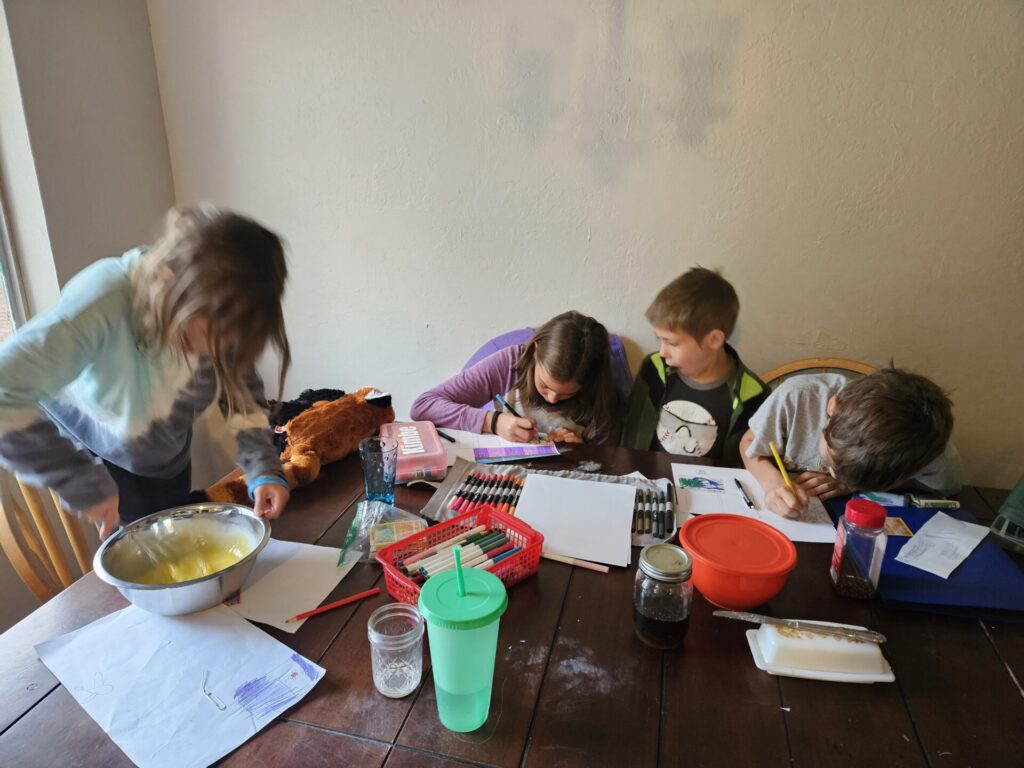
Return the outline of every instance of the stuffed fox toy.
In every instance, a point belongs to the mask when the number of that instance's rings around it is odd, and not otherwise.
[[[294,489],[311,483],[319,474],[322,466],[342,458],[356,450],[360,441],[376,433],[382,424],[395,420],[390,396],[370,387],[365,387],[353,393],[343,394],[335,399],[317,400],[275,430],[285,436],[285,446],[280,456],[290,488]],[[207,499],[214,502],[228,502],[251,505],[244,477],[220,481],[206,490]]]

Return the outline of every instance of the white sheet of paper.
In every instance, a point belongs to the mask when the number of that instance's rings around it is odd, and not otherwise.
[[[184,616],[161,616],[130,606],[82,628],[36,646],[40,658],[78,702],[122,750],[140,768],[203,768],[238,747],[309,692],[325,671],[223,606]]]
[[[529,474],[526,479],[516,510],[516,516],[544,535],[544,550],[558,554],[623,567],[630,563],[632,516],[636,489],[632,485],[573,479],[545,475]]]
[[[897,561],[926,571],[947,579],[960,563],[964,561],[985,537],[989,531],[988,527],[958,520],[942,512],[938,512],[923,525],[902,547],[896,557]]]
[[[835,528],[821,501],[815,497],[811,497],[806,516],[801,520],[790,520],[771,512],[765,505],[763,492],[751,473],[747,470],[679,464],[672,464],[673,481],[679,491],[680,512],[688,514],[725,513],[739,515],[759,520],[784,533],[793,542],[833,543],[835,539]],[[755,507],[754,511],[750,509],[744,503],[733,480],[739,480]],[[685,479],[690,487],[680,486],[680,479]]]
[[[272,539],[259,555],[249,577],[242,587],[239,602],[227,606],[244,618],[294,633],[303,625],[306,620],[285,624],[286,619],[318,607],[354,566],[355,560],[337,566],[340,549]]]

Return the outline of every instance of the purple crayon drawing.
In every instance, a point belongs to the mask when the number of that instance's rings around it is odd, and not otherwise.
[[[541,444],[537,445],[526,444],[519,446],[484,448],[474,448],[474,459],[479,460],[510,459],[516,459],[558,455],[558,448],[552,444]]]

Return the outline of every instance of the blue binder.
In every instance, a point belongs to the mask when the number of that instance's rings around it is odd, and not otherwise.
[[[898,562],[895,558],[909,538],[889,536],[878,587],[878,598],[886,605],[959,616],[999,620],[1024,621],[1024,572],[990,536],[985,538],[946,580],[920,569]],[[887,507],[888,516],[902,518],[915,534],[938,511],[967,522],[976,522],[969,511],[910,507]],[[842,511],[833,507],[830,512]]]

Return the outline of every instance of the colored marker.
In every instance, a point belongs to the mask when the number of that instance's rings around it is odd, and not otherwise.
[[[658,501],[661,512],[664,525],[664,535],[667,539],[671,534],[675,532],[675,524],[674,515],[671,514],[671,506],[664,491],[659,491],[659,496]]]
[[[453,559],[452,547],[449,547],[437,554],[415,564],[415,570],[429,569],[438,563]],[[469,539],[460,543],[466,551],[471,547],[480,547],[488,543],[496,537],[497,533],[493,532],[488,532],[483,536],[470,541]]]
[[[472,567],[481,568],[488,568],[516,554],[521,551],[521,547],[511,547],[511,548],[487,560]]]
[[[403,567],[415,562],[423,560],[436,554],[443,549],[448,548],[467,539],[469,537],[488,530],[485,525],[480,525],[468,530],[467,530],[449,539],[427,548],[406,558],[403,562]]]
[[[497,532],[492,535],[464,547],[462,551],[462,556],[465,561],[471,556],[487,551],[507,541],[507,536],[501,532]],[[454,553],[442,555],[437,559],[420,565],[418,569],[424,573],[431,574],[445,566],[454,563]]]
[[[503,547],[508,543],[507,537],[503,534],[498,538],[494,539],[485,546],[477,547],[470,546],[464,550],[462,558],[464,567],[469,567],[488,558],[490,553]],[[421,569],[421,574],[425,576],[431,576],[454,567],[455,563],[454,558],[444,561],[428,569]]]

